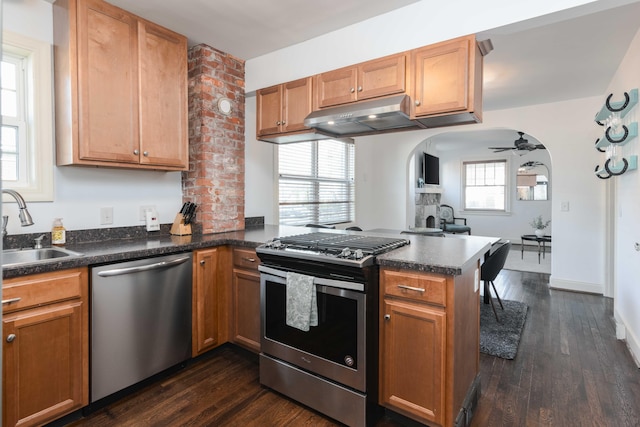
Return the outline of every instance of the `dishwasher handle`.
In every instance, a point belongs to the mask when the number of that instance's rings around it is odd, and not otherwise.
[[[98,276],[103,277],[109,277],[121,275],[130,274],[147,271],[167,268],[175,266],[183,263],[191,259],[189,256],[168,261],[164,261],[152,264],[144,265],[140,266],[116,269],[102,271],[98,272]]]

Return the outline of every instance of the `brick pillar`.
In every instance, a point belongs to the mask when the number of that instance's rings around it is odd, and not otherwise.
[[[245,127],[244,106],[245,102],[244,61],[202,44],[189,49],[188,62],[189,84],[188,90],[189,100],[189,142],[190,160],[189,171],[182,174],[183,200],[198,204],[196,221],[203,234],[244,229],[244,152],[245,146],[244,137]],[[220,98],[228,98],[232,105],[231,114],[226,115],[219,112],[217,103]]]

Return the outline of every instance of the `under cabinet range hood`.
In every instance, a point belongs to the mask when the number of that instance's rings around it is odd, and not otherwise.
[[[313,112],[306,117],[304,121],[305,126],[317,130],[322,133],[336,137],[347,136],[355,136],[397,130],[419,129],[423,127],[418,123],[409,119],[410,111],[410,96],[403,95],[358,102],[332,108],[327,108]]]

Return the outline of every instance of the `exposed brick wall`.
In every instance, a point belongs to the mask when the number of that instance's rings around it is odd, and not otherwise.
[[[189,136],[190,166],[188,172],[183,172],[182,180],[184,201],[190,201],[198,205],[196,221],[204,234],[244,229],[244,158],[245,145],[244,140],[245,125],[244,108],[245,98],[244,61],[205,45],[201,44],[191,48],[188,55],[189,89]],[[217,103],[220,98],[228,98],[232,104],[232,113],[228,116],[219,112]]]

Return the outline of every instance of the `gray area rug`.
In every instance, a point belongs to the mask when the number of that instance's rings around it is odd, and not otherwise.
[[[497,321],[490,304],[484,304],[481,297],[480,324],[480,352],[506,359],[514,359],[517,353],[519,342],[526,318],[528,307],[526,304],[517,301],[503,300],[504,310],[501,309],[497,299],[494,302],[501,322]]]

